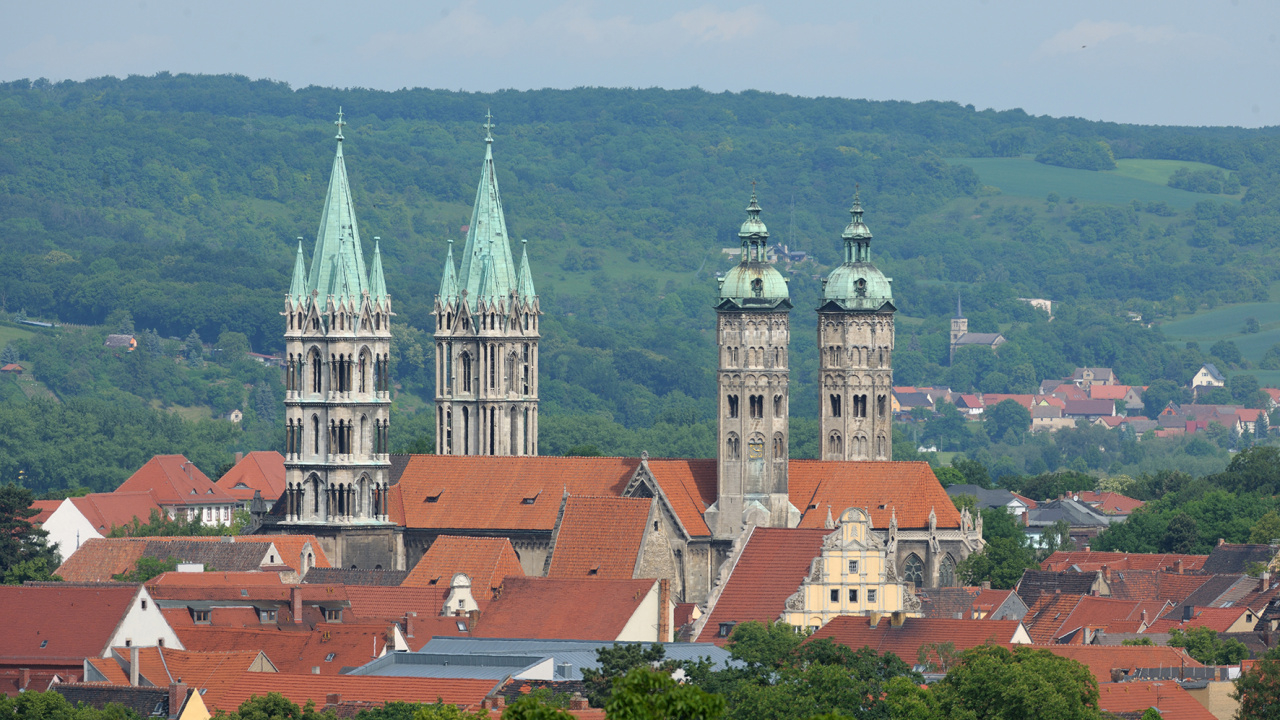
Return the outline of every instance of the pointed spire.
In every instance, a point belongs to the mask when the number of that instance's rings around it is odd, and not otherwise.
[[[480,180],[459,268],[458,279],[460,290],[465,289],[474,306],[475,299],[482,293],[482,283],[488,275],[497,296],[505,296],[517,286],[517,277],[499,192],[492,152],[493,139],[491,132],[493,126],[491,113],[486,113],[486,147]],[[491,261],[492,273],[487,269]]]
[[[827,509],[827,513],[826,518],[824,524],[824,528],[830,530],[835,528],[835,523],[832,514],[831,507],[828,503]]]
[[[522,256],[518,279],[517,293],[527,301],[532,300],[536,295],[532,279],[527,252],[527,239],[521,239],[522,252]]]
[[[342,151],[342,128],[345,124],[340,108],[336,151],[307,283],[307,293],[317,289],[321,295],[338,294],[335,289],[347,288],[347,292],[354,297],[360,297],[367,288],[367,274],[363,259],[356,218]],[[340,269],[346,276],[340,279],[332,277]],[[343,262],[336,261],[341,255]]]
[[[305,262],[301,236],[298,239],[298,246],[289,294],[290,298],[296,305],[300,305],[305,297],[308,293]]]
[[[484,257],[484,264],[481,279],[479,294],[490,302],[505,294],[502,291],[497,269],[492,255]]]
[[[860,192],[856,184],[852,207],[850,208],[851,220],[841,235],[845,245],[845,263],[870,262],[869,248],[872,235],[869,229],[863,221],[863,210],[860,200]]]
[[[453,239],[447,239],[448,249],[439,292],[439,296],[444,303],[457,297],[459,290],[458,281],[452,251]]]
[[[961,296],[958,292],[957,297],[957,305],[956,318],[964,318],[962,311],[961,302]]]
[[[742,262],[765,262],[765,250],[769,234],[767,228],[759,216],[762,210],[758,202],[753,180],[753,190],[749,204],[746,209],[748,216],[740,228],[739,237],[742,243],[743,253]]]
[[[383,270],[380,251],[380,238],[375,236],[375,248],[369,282],[369,293],[375,303],[381,303],[387,296],[387,290]]]

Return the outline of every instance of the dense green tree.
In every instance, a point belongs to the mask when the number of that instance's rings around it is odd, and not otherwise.
[[[611,720],[717,720],[725,713],[726,703],[724,697],[709,693],[694,685],[677,683],[670,674],[644,666],[631,669],[626,675],[615,680],[611,695],[605,707],[607,717]],[[523,718],[513,714],[509,720],[549,720],[547,716]]]
[[[1269,544],[1280,538],[1280,514],[1272,509],[1260,518],[1251,531],[1248,542],[1256,544]]]
[[[1183,554],[1193,553],[1198,541],[1198,529],[1196,521],[1187,512],[1179,512],[1170,518],[1160,545],[1165,552]]]
[[[1265,653],[1252,667],[1237,678],[1232,697],[1240,703],[1236,716],[1237,720],[1270,720],[1280,714],[1280,652],[1273,648]]]
[[[1010,433],[1018,440],[1015,444],[1020,443],[1023,436],[1030,430],[1031,422],[1031,415],[1029,410],[1015,400],[1008,399],[1000,402],[994,406],[986,409],[984,422],[988,435],[994,440],[1006,438]]]
[[[1233,638],[1221,638],[1215,630],[1201,626],[1184,631],[1175,627],[1170,631],[1169,646],[1185,648],[1191,657],[1206,665],[1227,665],[1238,664],[1241,660],[1249,657],[1250,652],[1244,644]]]
[[[55,690],[49,690],[44,692],[30,691],[23,692],[14,697],[0,695],[0,719],[7,720],[140,720],[134,711],[120,704],[110,703],[99,709],[83,705],[77,706],[72,704],[60,693]]]
[[[47,544],[48,533],[28,520],[39,512],[31,506],[34,500],[31,491],[10,482],[0,487],[0,573],[4,578],[5,583],[19,583],[33,572],[39,573],[39,563],[43,563],[43,568],[53,568],[58,564],[56,550]]]
[[[173,571],[177,569],[178,559],[173,557],[163,559],[148,557],[141,557],[136,561],[132,570],[114,575],[112,579],[120,582],[145,583],[164,573]],[[207,571],[213,568],[206,568]]]
[[[1181,388],[1174,380],[1160,379],[1151,383],[1143,394],[1143,402],[1144,412],[1148,418],[1156,419],[1171,402],[1182,402],[1183,393]]]
[[[1111,149],[1105,142],[1066,137],[1062,136],[1045,147],[1035,158],[1037,162],[1071,168],[1090,170],[1115,170],[1116,164]]]
[[[234,713],[227,713],[228,720],[333,720],[334,714],[328,711],[322,712],[316,710],[314,701],[309,701],[301,707],[279,693],[271,692],[264,696],[253,696],[243,702]]]

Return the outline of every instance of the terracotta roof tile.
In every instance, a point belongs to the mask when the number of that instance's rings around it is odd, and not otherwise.
[[[257,587],[280,588],[285,587],[278,573],[270,572],[225,572],[215,571],[190,573],[173,571],[164,573],[146,583],[158,599],[163,592],[167,596],[178,588],[209,588],[215,591],[208,596],[217,596],[219,589],[225,594],[243,587],[253,586]]]
[[[1145,602],[1088,596],[1082,596],[1068,615],[1062,618],[1058,628],[1052,636],[1052,640],[1058,640],[1071,633],[1075,633],[1084,628],[1099,630],[1113,633],[1121,631],[1111,628],[1113,624],[1124,623],[1128,621],[1140,622],[1145,609],[1148,623],[1155,623],[1168,604],[1154,601]],[[1074,643],[1084,640],[1082,634],[1079,639],[1073,639]]]
[[[419,587],[346,586],[345,592],[350,604],[350,613],[353,618],[359,620],[382,620],[395,621],[401,619],[408,612],[416,613],[419,618],[426,618],[439,615],[443,605],[443,594],[425,592]],[[449,589],[446,583],[445,592]]]
[[[547,577],[571,578],[630,579],[634,577],[647,528],[650,509],[653,503],[652,499],[630,498],[570,497],[566,503],[563,518],[557,533]]]
[[[725,644],[729,638],[718,637],[720,623],[757,621],[770,622],[777,620],[783,611],[786,599],[798,589],[809,572],[814,558],[820,555],[823,539],[834,531],[824,529],[753,528],[738,559],[709,608],[710,615],[702,629],[698,641]]]
[[[485,456],[411,455],[391,492],[391,519],[407,527],[418,528],[489,530],[552,530],[559,512],[561,497],[566,490],[571,495],[620,496],[640,463],[637,458],[523,456],[515,457]]]
[[[664,459],[650,458],[647,463],[650,470],[686,531],[693,537],[705,537],[712,534],[704,519],[705,510],[715,502],[717,494],[717,461],[712,459]]]
[[[274,673],[245,673],[233,683],[216,690],[210,689],[203,699],[211,710],[234,711],[246,700],[253,696],[263,696],[276,691],[293,702],[303,706],[310,699],[321,707],[329,694],[340,694],[343,702],[371,702],[379,705],[394,701],[431,703],[438,700],[444,703],[462,706],[478,705],[496,684],[492,680],[389,677],[346,675],[342,676]]]
[[[62,504],[63,500],[35,500],[30,507],[37,510],[37,514],[27,519],[30,523],[38,525],[43,523]]]
[[[143,523],[148,522],[152,512],[164,512],[152,492],[144,491],[118,491],[111,493],[94,493],[69,500],[74,506],[93,526],[99,533],[106,535],[114,527],[129,525],[136,518]]]
[[[1029,603],[1029,610],[1022,620],[1033,642],[1039,644],[1053,643],[1058,636],[1058,630],[1074,610],[1084,596],[1079,594],[1050,594],[1042,594],[1034,603]]]
[[[1092,384],[1089,389],[1089,395],[1091,399],[1101,399],[1117,401],[1123,399],[1127,394],[1132,386],[1124,385],[1110,385]]]
[[[1246,607],[1215,608],[1211,607],[1193,607],[1193,618],[1185,622],[1181,619],[1181,615],[1162,618],[1153,622],[1148,632],[1155,633],[1166,633],[1175,628],[1186,630],[1198,627],[1207,627],[1218,632],[1225,632],[1247,613],[1256,618],[1252,610]]]
[[[300,570],[308,564],[312,567],[321,568],[328,568],[332,567],[318,540],[314,535],[304,534],[281,534],[277,535],[206,536],[183,538],[191,541],[253,543],[272,543],[279,553],[280,560],[294,570]],[[309,564],[303,557],[309,552],[312,556]]]
[[[1146,504],[1142,501],[1113,492],[1101,493],[1094,491],[1082,491],[1077,494],[1079,501],[1093,506],[1105,514],[1122,515],[1127,515]]]
[[[906,617],[900,627],[893,627],[890,617],[884,615],[874,627],[867,616],[841,616],[833,619],[813,634],[809,641],[827,638],[853,649],[870,648],[879,654],[891,652],[909,664],[917,664],[921,647],[938,642],[952,642],[958,652],[988,643],[1009,647],[1020,625],[1017,620],[978,620]]]
[[[928,528],[930,510],[935,511],[938,528],[959,528],[960,514],[926,462],[840,462],[809,460],[792,460],[789,464],[789,486],[791,503],[803,513],[800,528],[823,528],[829,507],[833,517],[838,517],[848,507],[860,507],[868,510],[875,528],[887,528],[895,512],[899,528]]]
[[[1110,713],[1144,713],[1148,708],[1157,707],[1160,711],[1160,716],[1166,720],[1217,720],[1215,716],[1188,692],[1175,682],[1136,682],[1108,683],[1099,685],[1099,708]]]
[[[471,581],[476,600],[481,603],[487,602],[492,591],[499,587],[507,576],[523,577],[524,573],[509,539],[440,535],[400,585],[407,588],[434,588],[441,591],[435,599],[442,601],[449,590],[453,575],[459,573],[466,574]]]
[[[1203,665],[1186,654],[1185,649],[1163,646],[1072,645],[1048,645],[1042,647],[1057,655],[1075,660],[1087,666],[1100,684],[1111,682],[1111,669],[1121,669],[1131,671],[1135,668],[1203,667]]]
[[[142,586],[134,584],[115,584],[85,585],[57,583],[48,585],[0,586],[0,649],[0,658],[30,658],[33,663],[51,662],[57,660],[101,656],[107,649],[107,643],[130,609]]]
[[[609,641],[617,639],[644,599],[659,581],[649,579],[629,580],[571,579],[509,577],[504,581],[498,597],[492,600],[471,633],[476,637],[594,640]]]
[[[269,503],[278,500],[285,490],[285,471],[283,456],[275,451],[255,451],[247,454],[218,480],[215,484],[237,500],[246,501],[253,499],[255,490],[261,492],[262,497]]]
[[[197,688],[219,687],[239,679],[263,653],[258,650],[240,650],[220,652],[200,652],[153,646],[139,648],[139,675],[160,688],[180,680],[190,686]],[[127,683],[127,669],[132,649],[125,647],[112,648],[112,658],[103,661],[114,666]],[[101,670],[101,664],[94,664]]]
[[[123,538],[94,538],[85,541],[81,546],[69,555],[54,573],[64,580],[72,582],[88,582],[110,580],[112,576],[132,570],[138,559],[142,557],[147,547],[146,541]]]
[[[282,673],[312,673],[319,667],[318,674],[331,678],[337,675],[343,667],[356,667],[368,663],[386,649],[391,630],[389,623],[321,623],[313,629],[282,624],[278,627],[246,628],[222,628],[205,625],[195,626],[178,626],[174,628],[186,649],[198,652],[222,652],[249,649],[261,650]]]
[[[106,678],[105,682],[117,685],[127,685],[129,682],[129,677],[116,658],[88,657],[84,659]]]
[[[142,491],[151,491],[159,503],[166,505],[181,505],[228,504],[234,502],[233,498],[215,484],[183,455],[156,455],[117,488],[117,492]]]

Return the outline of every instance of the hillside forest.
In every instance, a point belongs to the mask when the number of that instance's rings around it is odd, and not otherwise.
[[[1280,137],[1274,129],[1148,127],[1029,115],[940,102],[904,103],[685,90],[576,89],[486,93],[305,88],[235,76],[162,75],[0,84],[0,345],[26,372],[0,378],[0,482],[18,481],[42,493],[111,488],[156,452],[183,452],[213,476],[226,468],[234,452],[283,446],[281,375],[252,357],[282,350],[282,302],[299,236],[313,242],[334,149],[332,121],[340,105],[347,115],[344,150],[363,238],[380,237],[394,310],[392,450],[424,452],[432,448],[432,307],[448,242],[462,239],[484,150],[482,120],[489,109],[497,122],[494,150],[509,228],[528,248],[543,311],[541,445],[544,454],[712,456],[715,401],[713,299],[754,181],[774,243],[805,254],[781,264],[792,294],[792,455],[811,458],[817,451],[816,343],[811,339],[821,279],[840,258],[840,233],[856,186],[873,233],[872,258],[893,279],[897,319],[895,384],[1024,393],[1079,366],[1113,367],[1122,383],[1163,386],[1171,399],[1205,361],[1228,372],[1230,399],[1252,404],[1280,366],[1280,345],[1258,345],[1275,327],[1255,319],[1253,341],[1183,342],[1165,334],[1161,326],[1250,303],[1266,309],[1280,280]],[[983,464],[994,478],[1028,478],[1065,469],[1100,477],[1182,470],[1194,478],[1225,471],[1231,455],[1256,439],[1142,439],[1084,426],[1054,434],[992,433],[943,410],[897,430],[894,457],[948,464],[954,454]],[[970,348],[949,362],[948,329],[959,298],[972,332],[1002,332],[1009,341],[996,351]],[[112,332],[136,336],[136,350],[103,346]],[[1052,317],[1019,298],[1052,299]]]

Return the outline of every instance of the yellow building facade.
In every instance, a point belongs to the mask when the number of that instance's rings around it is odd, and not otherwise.
[[[860,508],[849,508],[843,512],[833,532],[825,539],[821,555],[813,560],[810,572],[799,589],[786,602],[782,619],[794,627],[812,630],[819,628],[836,616],[902,612],[911,617],[921,616],[920,601],[899,575],[892,557],[883,541],[873,532],[868,514]]]

